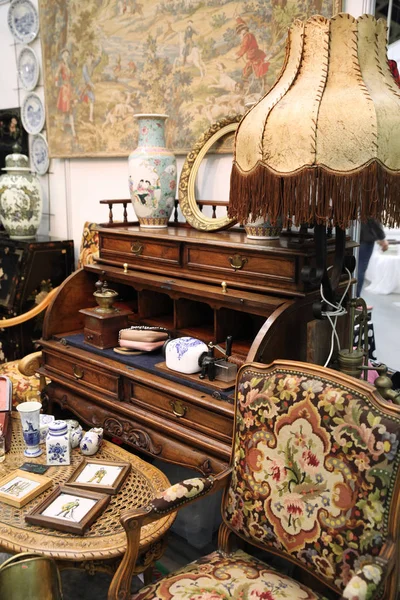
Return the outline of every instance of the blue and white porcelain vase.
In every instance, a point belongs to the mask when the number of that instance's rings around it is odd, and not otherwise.
[[[84,435],[80,443],[80,447],[82,454],[90,456],[95,454],[100,448],[103,440],[103,428],[93,428],[84,434]]]
[[[36,458],[42,454],[42,450],[39,446],[40,442],[40,411],[42,406],[40,402],[34,401],[21,402],[17,407],[17,410],[20,414],[24,440],[25,444],[24,455],[31,458]]]
[[[71,419],[67,419],[66,422],[68,426],[71,448],[76,448],[80,443],[82,439],[83,435],[83,431],[82,427],[77,420]]]
[[[70,443],[68,427],[67,423],[62,420],[56,420],[49,424],[49,430],[46,439],[46,447],[47,465],[54,466],[64,466],[70,464]]]
[[[50,423],[54,422],[55,418],[53,415],[44,414],[40,414],[40,444],[45,444],[48,432],[49,426]]]
[[[188,374],[192,374],[200,371],[199,358],[203,353],[207,353],[208,347],[204,342],[196,338],[187,336],[173,339],[167,342],[164,347],[166,362],[166,366],[171,369],[178,372]]]
[[[165,122],[168,115],[156,114],[138,114],[133,117],[138,119],[139,131],[138,147],[129,156],[129,187],[132,204],[141,227],[152,228],[166,228],[173,210],[176,192],[177,174],[176,159],[173,153],[166,148],[165,137]]]
[[[12,239],[29,239],[34,238],[40,225],[42,216],[42,195],[40,182],[37,176],[29,167],[28,157],[17,152],[6,156],[5,162],[6,166],[2,170],[7,172],[0,176],[0,219],[6,231]]]

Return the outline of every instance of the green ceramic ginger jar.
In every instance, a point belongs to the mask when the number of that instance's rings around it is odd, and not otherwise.
[[[41,186],[38,177],[29,167],[29,158],[25,155],[16,152],[7,156],[5,160],[6,166],[2,170],[7,172],[0,176],[0,219],[6,231],[12,239],[29,239],[35,237],[41,221],[42,213],[42,197]]]

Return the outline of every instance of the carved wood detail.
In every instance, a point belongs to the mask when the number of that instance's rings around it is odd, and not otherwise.
[[[109,417],[104,420],[103,425],[105,431],[121,439],[155,455],[161,454],[163,446],[154,444],[149,434],[143,430],[133,426],[131,422],[126,420],[121,419],[119,420],[113,417]]]

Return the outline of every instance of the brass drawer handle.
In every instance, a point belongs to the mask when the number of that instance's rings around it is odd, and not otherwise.
[[[229,261],[231,266],[235,271],[238,270],[242,269],[244,265],[248,262],[248,259],[236,253],[233,257],[229,257]]]
[[[172,410],[173,414],[177,417],[180,418],[185,416],[187,409],[187,408],[181,401],[177,400],[175,401],[171,400],[170,403]]]
[[[132,253],[136,256],[140,256],[143,253],[144,247],[140,242],[135,242],[131,245],[131,249]]]
[[[79,380],[83,378],[84,376],[84,370],[78,365],[74,365],[73,368],[73,374],[75,377],[75,378]]]

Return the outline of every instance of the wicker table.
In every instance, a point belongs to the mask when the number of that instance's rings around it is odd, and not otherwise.
[[[65,533],[25,523],[25,515],[58,485],[66,481],[83,458],[79,450],[74,448],[70,466],[49,468],[45,475],[52,478],[55,484],[22,508],[18,509],[0,502],[0,548],[11,553],[24,552],[35,552],[55,558],[60,568],[82,568],[94,573],[98,570],[114,573],[116,566],[126,549],[126,535],[119,521],[120,513],[127,509],[144,506],[158,491],[167,488],[170,482],[161,471],[132,454],[105,440],[100,450],[94,458],[99,459],[130,462],[132,466],[131,470],[119,493],[112,497],[108,507],[82,536]],[[164,536],[173,522],[174,515],[163,518],[143,528],[140,543],[140,552],[135,573],[147,571],[163,553],[165,543]],[[12,444],[4,463],[0,464],[0,478],[27,461],[33,461],[23,456],[24,444],[19,415],[13,415],[12,420],[13,427]],[[45,452],[33,462],[46,464]]]

